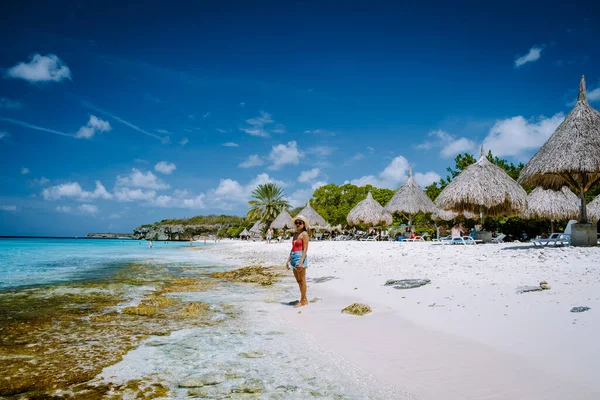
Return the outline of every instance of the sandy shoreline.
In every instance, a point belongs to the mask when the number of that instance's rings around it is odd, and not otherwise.
[[[596,372],[600,366],[600,347],[596,338],[600,323],[595,314],[600,308],[600,249],[565,248],[537,249],[519,244],[465,246],[438,246],[427,243],[311,242],[308,298],[318,297],[323,300],[304,308],[301,315],[284,306],[276,313],[316,343],[361,368],[383,382],[390,383],[420,398],[435,399],[600,399],[600,384],[596,379]],[[206,248],[203,252],[224,260],[238,260],[245,264],[283,265],[289,251],[289,244],[272,244],[245,242],[224,242],[220,245]],[[398,290],[383,286],[386,279],[430,278],[432,283],[419,289]],[[355,301],[371,305],[373,313],[364,317],[342,315],[340,310]],[[548,281],[552,289],[541,292],[517,294],[516,287],[536,285],[543,280]],[[588,306],[592,310],[582,313],[570,313],[574,306]],[[281,284],[294,285],[290,277]]]

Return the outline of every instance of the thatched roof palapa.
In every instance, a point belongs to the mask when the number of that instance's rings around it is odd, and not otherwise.
[[[579,213],[578,198],[568,187],[564,186],[559,191],[537,187],[528,196],[528,207],[525,216],[529,218],[546,218],[552,220],[557,220],[568,219],[576,217]]]
[[[440,220],[449,221],[455,219],[459,214],[455,212],[441,209],[437,208],[435,212],[432,215],[432,219],[435,220]]]
[[[270,228],[273,229],[281,230],[292,229],[294,228],[291,223],[292,218],[288,212],[284,210],[277,216],[275,220],[271,223]]]
[[[244,228],[244,229],[240,234],[239,236],[242,237],[246,237],[250,236],[250,234],[246,228]]]
[[[390,225],[393,220],[392,215],[386,210],[372,197],[371,192],[369,192],[366,199],[358,203],[349,213],[347,217],[347,222],[351,225],[365,225],[369,226]]]
[[[310,199],[306,205],[297,215],[302,215],[307,218],[312,229],[318,230],[321,229],[330,230],[331,228],[329,224],[310,206]]]
[[[489,161],[485,155],[482,146],[480,159],[476,163],[469,166],[456,177],[440,194],[436,200],[436,205],[446,210],[451,210],[457,212],[471,212],[477,214],[481,212],[490,215],[520,215],[526,210],[527,200],[527,192],[502,169]]]
[[[577,104],[548,140],[538,151],[521,171],[519,179],[520,183],[550,188],[559,189],[564,185],[568,185],[579,194],[579,198],[582,199],[579,218],[582,223],[587,221],[585,202],[585,193],[593,186],[600,181],[600,113],[589,105],[586,98],[586,90],[585,79],[582,75]]]
[[[262,234],[261,232],[265,225],[262,221],[257,221],[252,227],[249,232],[252,234],[258,234],[258,235]]]
[[[407,180],[396,192],[385,207],[386,210],[392,214],[396,212],[400,213],[407,214],[410,221],[412,215],[420,213],[430,213],[434,212],[438,209],[433,202],[417,184],[412,175],[412,168],[409,166],[409,175]]]
[[[589,203],[587,207],[587,211],[588,215],[591,220],[596,221],[600,220],[600,195],[593,200],[593,201]]]

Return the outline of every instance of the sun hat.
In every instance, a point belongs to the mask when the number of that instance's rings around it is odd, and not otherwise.
[[[299,215],[296,216],[291,219],[293,225],[296,220],[300,220],[304,222],[304,225],[307,230],[311,229],[310,228],[310,225],[308,220],[305,216]]]

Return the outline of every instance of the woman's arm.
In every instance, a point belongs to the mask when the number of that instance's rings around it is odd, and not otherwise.
[[[308,233],[307,232],[303,232],[301,236],[302,237],[303,245],[303,251],[302,256],[299,263],[299,266],[304,267],[304,261],[306,257],[309,241]]]

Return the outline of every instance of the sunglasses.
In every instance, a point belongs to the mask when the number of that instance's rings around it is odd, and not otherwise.
[[[302,225],[305,223],[302,221],[295,221],[294,224],[297,225]]]

